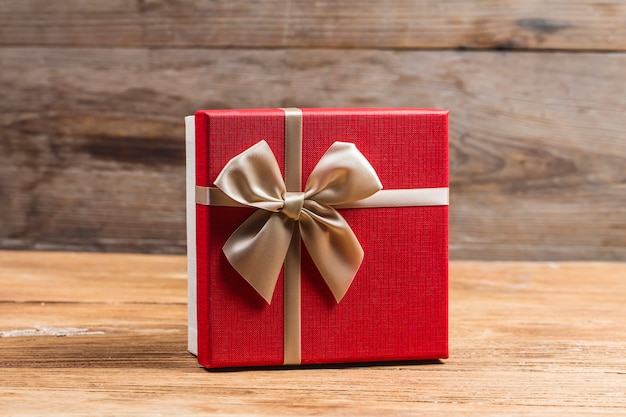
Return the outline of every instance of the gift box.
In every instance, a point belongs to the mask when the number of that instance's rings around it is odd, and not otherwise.
[[[200,111],[186,118],[187,146],[187,199],[189,298],[189,351],[197,355],[200,364],[207,368],[438,359],[448,356],[448,111],[432,109],[257,109]]]

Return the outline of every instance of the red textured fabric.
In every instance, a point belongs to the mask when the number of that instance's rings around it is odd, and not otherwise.
[[[302,275],[302,364],[447,358],[448,351],[448,206],[432,207],[347,209],[340,211],[356,234],[365,252],[365,259],[344,299],[337,305],[303,246],[301,267]],[[229,236],[254,209],[211,207],[197,205],[197,246],[198,360],[205,367],[281,365],[283,361],[283,283],[281,274],[270,306],[237,274],[224,257],[221,248]],[[317,162],[334,141],[354,142],[374,167],[385,189],[448,187],[448,112],[443,110],[397,109],[303,109],[303,184]],[[196,172],[198,185],[210,186],[229,159],[261,140],[267,140],[282,170],[284,165],[284,113],[279,109],[201,111],[196,113]]]

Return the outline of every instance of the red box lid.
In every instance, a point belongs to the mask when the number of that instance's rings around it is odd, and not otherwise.
[[[427,359],[446,358],[448,353],[448,206],[429,206],[421,207],[342,209],[341,214],[350,225],[364,249],[365,258],[344,299],[337,304],[303,246],[301,268],[301,336],[303,364]],[[198,351],[199,362],[206,367],[281,365],[283,361],[283,279],[281,274],[271,304],[267,304],[230,265],[222,252],[222,247],[230,235],[255,209],[196,205]],[[334,141],[353,142],[375,169],[385,189],[435,188],[448,186],[448,111],[433,109],[303,109],[302,160],[303,185],[315,165]],[[279,109],[212,110],[196,112],[196,184],[209,187],[230,159],[261,140],[268,142],[282,170],[284,166],[284,112]]]

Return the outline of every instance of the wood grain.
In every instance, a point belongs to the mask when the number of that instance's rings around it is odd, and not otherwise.
[[[200,108],[301,107],[438,107],[451,109],[451,257],[481,259],[587,259],[626,260],[626,141],[626,85],[623,81],[626,54],[359,50],[243,50],[55,48],[0,48],[0,89],[11,99],[0,101],[0,247],[10,248],[59,249],[184,253],[184,137],[182,117]]]
[[[286,370],[251,369],[234,372],[208,372],[200,368],[193,357],[186,352],[185,258],[180,256],[28,252],[0,251],[0,332],[39,328],[85,328],[102,334],[65,336],[0,337],[0,414],[13,416],[46,415],[244,415],[383,415],[500,416],[621,415],[626,406],[626,387],[624,383],[626,327],[623,320],[626,307],[626,263],[604,263],[452,262],[450,266],[450,330],[451,358],[440,363],[398,363],[367,366],[330,366]]]
[[[307,0],[281,1],[247,1],[139,0],[135,1],[109,0],[67,0],[61,3],[42,0],[4,0],[0,6],[0,44],[12,46],[21,45],[159,47],[169,46],[202,47],[265,47],[274,48],[297,47],[402,48],[486,48],[509,49],[596,50],[626,50],[626,4],[619,0],[552,0],[547,2],[539,0],[453,0],[444,2],[403,0],[381,2],[377,0],[312,2]]]

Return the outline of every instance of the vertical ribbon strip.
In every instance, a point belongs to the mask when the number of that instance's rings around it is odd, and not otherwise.
[[[301,249],[299,229],[294,227],[291,242],[284,261],[284,301],[284,311],[283,315],[284,327],[284,342],[283,346],[284,354],[284,365],[301,364],[301,286],[300,281]],[[280,109],[285,112],[285,184],[287,193],[301,193],[302,181],[302,110],[295,108]]]

